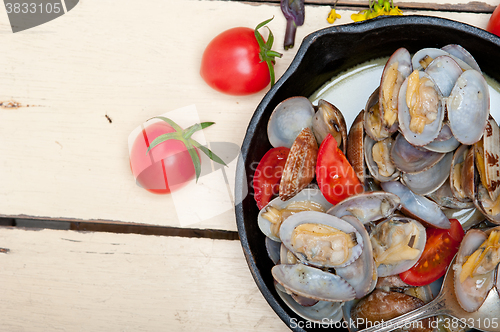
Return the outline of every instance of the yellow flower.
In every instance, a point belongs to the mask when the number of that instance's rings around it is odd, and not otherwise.
[[[328,23],[333,24],[336,20],[337,19],[341,18],[341,15],[337,13],[335,9],[332,9],[329,14],[327,18]]]
[[[363,10],[359,12],[351,15],[351,19],[355,22],[363,21],[367,19],[368,10]]]
[[[391,9],[389,13],[389,15],[403,15],[403,13],[397,6],[392,8]]]

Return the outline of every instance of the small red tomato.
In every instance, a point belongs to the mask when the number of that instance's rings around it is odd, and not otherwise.
[[[335,204],[352,195],[363,192],[363,187],[356,175],[352,167],[342,152],[337,146],[337,142],[330,133],[322,142],[319,149],[316,167],[316,176],[319,188],[324,196],[331,204]]]
[[[201,162],[198,149],[200,150],[216,162],[225,166],[225,162],[206,147],[194,140],[191,136],[196,132],[214,124],[213,122],[205,122],[191,126],[185,130],[168,118],[158,117],[164,122],[155,122],[145,127],[135,140],[130,151],[130,166],[137,183],[148,191],[158,194],[166,194],[183,187],[196,176],[197,180],[200,175],[201,169]]]
[[[157,146],[148,153],[147,152],[151,142],[156,138],[161,135],[174,132],[174,129],[168,124],[164,122],[158,122],[144,128],[141,134],[135,140],[131,150],[130,157],[131,167],[136,178],[137,183],[147,190],[157,194],[168,194],[173,190],[180,189],[195,177],[195,170],[192,159],[185,145],[180,140],[169,140]]]
[[[285,147],[279,147],[277,148],[273,148],[268,151],[261,160],[258,165],[255,172],[253,181],[254,193],[255,193],[254,197],[257,203],[259,210],[266,206],[270,201],[274,195],[278,194],[279,189],[279,185],[283,171],[290,149]]]
[[[486,30],[498,36],[500,36],[500,5],[496,7],[489,20],[487,25]]]
[[[246,95],[255,93],[265,88],[269,83],[274,84],[274,73],[273,69],[274,61],[274,57],[282,55],[271,50],[273,39],[271,31],[267,43],[263,39],[257,30],[271,20],[264,21],[254,30],[244,27],[233,28],[223,32],[217,36],[209,43],[204,52],[202,59],[200,74],[207,84],[216,90],[231,95]]]
[[[401,279],[408,284],[414,286],[422,286],[427,285],[435,281],[444,275],[453,258],[458,251],[461,242],[464,236],[464,231],[459,221],[455,219],[450,219],[451,227],[448,229],[426,228],[427,239],[424,250],[420,258],[414,266],[408,270],[400,274]]]

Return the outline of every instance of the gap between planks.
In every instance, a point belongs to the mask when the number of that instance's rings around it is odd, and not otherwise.
[[[91,232],[103,232],[125,234],[154,235],[157,236],[171,236],[189,238],[206,238],[220,240],[239,240],[238,232],[232,231],[209,229],[181,228],[182,227],[160,226],[120,222],[90,221],[60,220],[52,220],[32,218],[0,218],[0,227],[10,227],[32,229],[50,229],[67,230]]]

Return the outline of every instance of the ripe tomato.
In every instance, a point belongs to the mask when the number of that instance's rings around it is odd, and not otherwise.
[[[233,95],[246,95],[258,92],[265,88],[269,83],[274,84],[274,70],[273,72],[274,59],[276,56],[281,57],[281,54],[273,51],[271,49],[274,38],[270,30],[267,44],[257,30],[272,20],[267,20],[258,25],[255,30],[244,27],[233,28],[223,32],[217,36],[209,43],[204,52],[202,59],[200,74],[207,84],[213,88],[221,92]]]
[[[255,193],[254,197],[257,203],[259,210],[266,206],[270,201],[274,195],[278,194],[279,190],[279,185],[283,171],[290,149],[285,147],[276,147],[278,148],[273,148],[268,151],[261,160],[258,165],[255,172],[253,181],[254,193]]]
[[[458,251],[459,246],[464,236],[464,231],[459,221],[455,219],[450,219],[451,225],[450,229],[426,228],[427,240],[423,253],[417,263],[410,269],[400,274],[401,279],[409,285],[417,286],[421,286],[429,284],[435,281],[444,275],[449,265]]]
[[[498,36],[500,36],[500,5],[496,7],[489,20],[487,25],[486,30]]]
[[[330,203],[335,204],[352,195],[363,192],[363,187],[356,175],[353,169],[342,152],[337,146],[337,142],[330,133],[322,142],[319,149],[316,167],[316,176],[319,187],[324,196]]]
[[[173,128],[165,122],[158,122],[150,125],[143,129],[142,134],[138,136],[134,142],[130,152],[130,166],[138,184],[150,192],[158,194],[167,194],[184,186],[195,177],[195,170],[192,159],[184,143],[179,140],[172,139],[164,142],[158,145],[148,153],[147,151],[151,142],[160,135],[175,132]]]

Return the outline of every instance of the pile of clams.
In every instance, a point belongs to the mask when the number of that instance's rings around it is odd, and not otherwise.
[[[398,274],[411,268],[421,256],[426,242],[426,227],[450,229],[449,217],[458,211],[469,210],[464,228],[469,229],[461,245],[454,268],[457,299],[466,311],[477,311],[488,292],[494,289],[499,290],[500,227],[487,229],[500,223],[500,129],[490,114],[489,88],[478,65],[468,51],[458,45],[448,45],[440,49],[424,48],[412,55],[404,48],[397,49],[386,63],[379,86],[368,98],[365,109],[359,113],[349,131],[342,114],[333,104],[321,99],[315,107],[306,97],[292,97],[279,104],[271,115],[268,125],[268,137],[272,146],[290,148],[279,186],[279,195],[262,209],[258,216],[258,226],[266,236],[266,248],[275,265],[272,269],[276,290],[285,303],[301,317],[315,322],[339,321],[343,318],[389,319],[420,306],[432,298],[428,289],[411,287],[400,280]],[[327,201],[315,184],[315,168],[319,145],[330,134],[335,137],[339,148],[347,157],[366,192],[351,196],[334,206]],[[387,303],[398,309],[379,314],[381,303]],[[428,323],[413,332],[428,332],[433,330]]]

